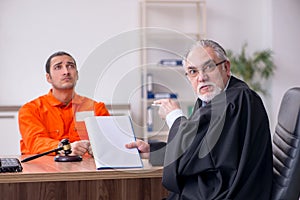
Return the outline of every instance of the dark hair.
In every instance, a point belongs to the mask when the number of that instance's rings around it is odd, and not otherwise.
[[[57,52],[56,52],[51,55],[50,56],[47,60],[46,63],[45,70],[46,68],[46,73],[49,73],[50,75],[50,63],[52,59],[53,58],[58,56],[62,56],[64,55],[68,56],[72,58],[76,66],[76,63],[75,59],[68,53],[63,51],[59,51]]]

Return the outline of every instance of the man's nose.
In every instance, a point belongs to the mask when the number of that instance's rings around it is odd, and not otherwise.
[[[197,77],[197,80],[200,82],[202,82],[206,80],[207,80],[207,74],[205,73],[201,70],[200,69]]]
[[[64,66],[63,69],[63,73],[65,74],[69,74],[70,69],[66,66]]]

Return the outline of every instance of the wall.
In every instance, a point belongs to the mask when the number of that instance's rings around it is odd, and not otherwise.
[[[267,109],[270,120],[271,131],[274,132],[277,120],[277,115],[282,97],[285,91],[292,87],[300,86],[299,73],[300,75],[300,68],[297,66],[298,60],[297,52],[300,52],[300,42],[299,38],[300,28],[299,24],[296,19],[300,19],[300,2],[296,0],[287,1],[281,0],[274,1],[270,0],[261,0],[247,1],[229,0],[223,1],[213,0],[209,0],[207,4],[208,22],[208,37],[218,40],[225,47],[239,52],[241,45],[245,42],[249,43],[247,50],[249,54],[257,50],[271,48],[273,52],[276,69],[274,77],[266,83],[265,88],[268,89],[269,96],[263,96],[263,100]]]
[[[111,93],[122,76],[130,71],[132,67],[136,66],[138,59],[134,59],[130,56],[124,59],[116,59],[115,64],[101,62],[107,56],[106,51],[115,49],[122,44],[116,44],[107,48],[104,44],[113,37],[123,32],[136,28],[138,24],[138,5],[136,0],[130,0],[126,1],[114,0],[107,1],[101,0],[90,0],[87,2],[79,0],[66,0],[62,1],[58,0],[47,1],[31,0],[26,1],[12,0],[2,0],[0,6],[0,106],[21,105],[38,96],[47,93],[50,87],[45,78],[45,63],[48,56],[54,52],[61,50],[67,51],[73,55],[77,62],[79,69],[79,73],[78,92],[85,90],[81,85],[88,89],[93,88],[92,93],[88,93],[88,96],[107,103],[127,103],[128,93],[126,89],[140,84],[140,79],[136,70],[126,78],[126,84],[122,84],[115,97]],[[105,52],[99,56],[100,61],[97,66],[97,70],[101,75],[108,66],[103,64],[110,64],[114,70],[114,75],[110,75],[110,79],[105,78],[106,83],[101,85],[101,90],[96,93],[96,85],[89,85],[90,78],[81,72],[88,68],[86,64],[95,50],[101,49]],[[0,118],[0,137],[7,138],[3,143],[0,154],[12,154],[11,152],[17,150],[10,145],[16,143],[20,137],[17,126],[13,129],[12,124],[17,124],[17,117],[12,119]],[[116,65],[118,60],[122,60],[123,69],[116,70]],[[3,151],[10,148],[10,151]],[[114,102],[110,100],[114,97]],[[101,80],[95,80],[101,82]]]
[[[277,66],[277,70],[274,77],[272,84],[271,92],[273,97],[271,102],[272,110],[271,116],[276,116],[278,111],[281,100],[285,92],[288,88],[295,87],[300,87],[300,83],[299,74],[300,74],[299,59],[298,55],[300,51],[300,41],[299,37],[300,33],[300,24],[297,19],[300,19],[300,1],[296,0],[285,1],[283,0],[273,1],[272,9],[273,13],[273,25],[272,29],[273,37],[272,43],[275,54],[275,61]],[[278,118],[273,117],[274,121]]]
[[[226,0],[221,2],[217,0],[207,0],[207,21],[208,37],[213,38],[221,43],[226,49],[230,49],[238,51],[241,47],[244,42],[247,42],[249,50],[251,53],[253,50],[262,48],[269,47],[270,43],[266,43],[265,41],[264,33],[269,30],[265,30],[265,25],[270,23],[266,17],[265,19],[265,10],[267,10],[270,5],[265,5],[267,0],[240,1],[238,0]],[[272,34],[267,37],[272,37]]]
[[[108,47],[103,46],[125,32],[133,30],[139,26],[138,0],[131,0],[123,1],[119,0],[105,1],[92,0],[88,3],[78,0],[73,1],[69,0],[61,1],[57,0],[46,2],[35,0],[22,1],[14,0],[0,1],[0,65],[1,69],[0,78],[0,105],[20,105],[31,99],[48,91],[49,85],[45,80],[44,64],[48,56],[55,51],[62,50],[70,52],[76,59],[80,70],[95,51],[104,48],[111,51],[128,44],[121,40],[118,48],[116,43]],[[270,41],[272,37],[269,17],[266,17],[271,6],[267,0],[257,0],[245,2],[234,0],[219,1],[215,0],[208,0],[207,5],[207,37],[219,41],[224,47],[238,51],[245,40],[249,43],[249,51],[273,46]],[[105,50],[99,56],[97,70],[101,72],[106,69],[109,64],[115,64],[122,59],[123,66],[130,67],[138,63],[133,56],[124,61],[124,57],[120,59],[112,60],[111,63],[101,61],[101,57],[105,59]],[[107,102],[112,98],[110,84],[102,84],[102,94],[98,97]],[[180,29],[189,29],[190,26],[176,26]],[[119,78],[111,77],[111,83],[116,82]],[[121,103],[127,100],[122,98]],[[156,19],[161,21],[158,15]],[[177,21],[172,22],[175,26]],[[139,80],[134,83],[139,84]]]
[[[235,53],[240,52],[241,48],[244,43],[247,43],[246,53],[249,55],[258,50],[272,48],[272,13],[271,0],[262,0],[246,1],[230,0],[222,1],[212,0],[207,3],[208,23],[207,21],[208,37],[212,38],[218,41],[227,49],[233,50]],[[268,113],[273,122],[273,117],[271,114],[273,109],[270,105],[272,101],[272,94],[268,88],[269,95],[265,96],[261,95],[265,104]],[[272,79],[267,82],[268,85],[264,85],[265,88],[272,87],[270,86]],[[271,121],[271,128],[273,126]]]
[[[44,67],[47,57],[55,51],[62,50],[69,52],[75,57],[80,68],[91,53],[104,42],[114,36],[130,29],[136,28],[138,21],[137,13],[138,9],[136,0],[124,1],[117,0],[105,1],[91,0],[87,3],[81,0],[47,1],[31,0],[27,1],[11,0],[0,1],[0,65],[1,69],[0,78],[0,105],[19,105],[24,103],[39,95],[44,94],[50,88],[45,79],[45,72]],[[104,85],[104,91],[111,89]],[[105,68],[105,66],[97,66],[100,68]]]
[[[91,0],[87,2],[76,0],[69,0],[61,1],[57,0],[49,1],[29,0],[25,1],[11,0],[0,1],[0,105],[20,105],[39,95],[43,94],[50,88],[45,79],[44,65],[47,57],[56,50],[64,50],[70,52],[77,60],[79,67],[86,66],[88,60],[99,47],[105,50],[105,46],[109,40],[127,31],[133,30],[139,26],[138,0],[113,0],[109,1],[99,0]],[[221,1],[215,0],[207,0],[207,37],[217,40],[227,49],[238,51],[244,42],[248,42],[249,54],[257,49],[272,48],[275,52],[274,56],[277,67],[274,78],[268,84],[270,95],[264,99],[271,121],[271,128],[273,131],[282,94],[290,87],[300,85],[298,76],[300,69],[297,65],[297,61],[299,49],[299,27],[295,19],[299,19],[299,12],[300,2],[296,0],[285,1],[257,0],[250,1],[228,0]],[[128,98],[139,96],[131,92],[140,86],[140,77],[135,69],[138,55],[130,53],[131,55],[115,59],[110,62],[103,62],[106,66],[97,66],[101,75],[110,64],[130,67],[126,71],[114,67],[114,74],[119,76],[103,75],[103,79],[97,81],[97,88],[93,89],[92,94],[97,91],[97,99],[110,103],[114,98],[116,103],[128,102]],[[116,97],[112,89],[121,87],[120,91],[125,93],[118,93]],[[121,78],[124,73],[129,74],[126,79]],[[118,84],[118,76],[123,80],[122,84]],[[87,80],[84,75],[79,80]],[[128,89],[123,83],[129,83]]]

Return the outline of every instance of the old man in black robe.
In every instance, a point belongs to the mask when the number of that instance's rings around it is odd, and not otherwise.
[[[149,157],[165,152],[164,161],[163,184],[170,192],[168,199],[189,200],[264,200],[270,199],[272,184],[272,154],[271,137],[268,117],[262,101],[258,94],[249,88],[246,83],[231,75],[230,70],[230,62],[224,49],[217,43],[211,40],[200,40],[188,53],[184,63],[186,74],[198,97],[192,115],[188,118],[184,116],[177,102],[171,99],[161,99],[153,102],[160,105],[159,114],[165,119],[170,129],[167,144],[161,149],[153,151],[156,143],[149,145],[142,141],[128,144],[129,148],[136,147],[142,152],[151,152]]]

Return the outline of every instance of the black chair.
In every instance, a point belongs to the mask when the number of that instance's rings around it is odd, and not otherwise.
[[[273,168],[274,176],[272,194],[272,200],[298,200],[300,192],[300,113],[299,115],[300,107],[300,88],[290,88],[284,95],[281,103],[280,108],[278,115],[278,120],[274,135],[273,136]]]

